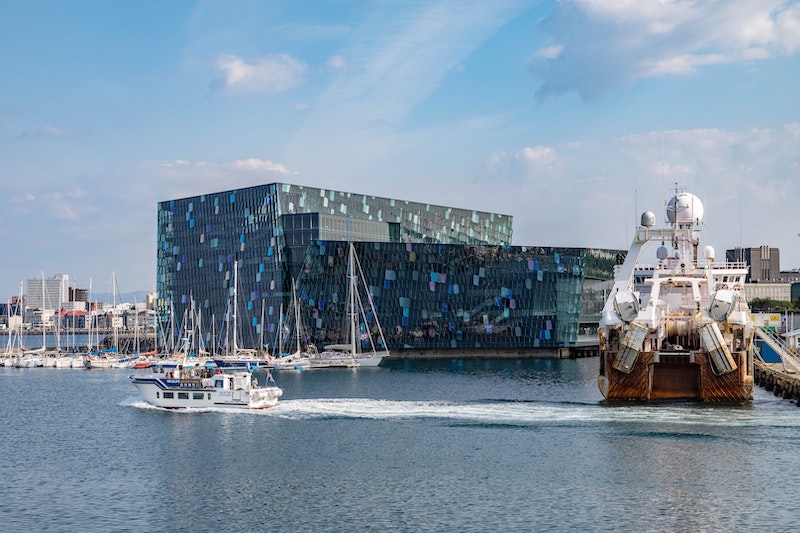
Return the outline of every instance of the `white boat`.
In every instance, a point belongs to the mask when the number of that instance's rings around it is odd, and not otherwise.
[[[343,345],[341,350],[325,350],[320,353],[312,355],[309,360],[309,368],[313,369],[326,368],[357,368],[361,366],[361,362],[354,357],[350,351],[352,347],[349,345]],[[374,364],[369,364],[364,366],[376,366],[380,363],[380,359]]]
[[[303,370],[311,367],[311,354],[302,350],[301,334],[302,328],[302,324],[299,300],[297,299],[294,280],[292,280],[292,287],[294,318],[294,327],[296,351],[287,355],[280,355],[273,363],[273,368],[277,370]],[[282,350],[282,342],[279,342],[279,354]],[[279,330],[283,329],[283,319],[281,323]],[[279,339],[283,338],[281,332],[279,331]]]
[[[105,353],[100,353],[88,354],[84,360],[84,366],[88,369],[105,369],[112,368],[119,360],[116,351]]]
[[[298,352],[284,356],[274,360],[273,365],[273,369],[278,370],[302,370],[310,368],[310,359],[308,355],[302,352]]]
[[[252,369],[263,368],[268,368],[272,367],[272,362],[268,355],[261,356],[251,349],[238,349],[237,355],[222,355],[207,359],[215,366],[221,368],[248,368]]]
[[[130,376],[131,381],[137,388],[145,401],[157,407],[173,409],[192,408],[207,408],[262,409],[275,406],[284,391],[274,384],[271,374],[267,372],[268,383],[263,386],[258,383],[251,372],[237,370],[232,372],[213,374],[187,371],[182,373],[180,368],[173,372]]]
[[[598,329],[601,361],[598,382],[601,393],[609,400],[689,400],[709,402],[741,402],[751,399],[753,388],[753,339],[755,328],[743,289],[748,270],[746,263],[716,263],[712,246],[705,246],[702,259],[698,257],[703,206],[697,197],[687,192],[677,192],[667,205],[667,228],[655,228],[655,215],[651,212],[644,213],[624,263],[617,267],[613,288],[605,304]],[[646,243],[660,244],[653,264],[639,263],[639,255]]]

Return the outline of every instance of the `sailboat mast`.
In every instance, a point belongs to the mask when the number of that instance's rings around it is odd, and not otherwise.
[[[233,355],[235,356],[238,352],[238,345],[237,341],[238,333],[237,314],[238,298],[238,258],[234,262],[234,281],[233,294],[234,298],[233,313]]]
[[[296,292],[296,288],[294,279],[292,279],[292,286],[293,302],[295,313],[295,324],[296,340],[297,352],[298,354],[302,352],[301,346],[300,323],[300,317],[299,302],[297,298]]]
[[[112,271],[112,323],[114,338],[114,351],[115,355],[119,353],[118,342],[118,325],[117,316],[116,293],[116,284],[115,271]]]
[[[261,306],[261,313],[259,325],[259,355],[263,355],[265,351],[264,346],[264,301],[262,297]]]
[[[88,334],[87,351],[91,354],[93,345],[92,342],[92,335],[94,312],[95,307],[92,302],[92,284],[94,278],[90,277],[88,294],[87,301],[87,316],[89,321],[88,325],[85,324],[88,330]]]
[[[354,356],[357,352],[356,333],[356,324],[357,320],[355,300],[356,296],[356,283],[354,262],[355,258],[354,244],[351,241],[349,252],[348,277],[349,285],[349,303],[350,325],[351,352]]]
[[[46,306],[46,295],[44,275],[44,270],[42,270],[41,282],[42,294],[41,324],[42,334],[42,350],[44,351],[46,348],[46,330],[44,322],[44,310]]]
[[[276,357],[281,357],[283,353],[283,332],[284,316],[283,301],[280,305],[279,316],[279,322],[277,330],[277,343],[276,341],[277,348],[277,352]]]

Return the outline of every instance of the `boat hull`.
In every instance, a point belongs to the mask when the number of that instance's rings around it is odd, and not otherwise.
[[[665,356],[663,353],[639,352],[637,359],[630,372],[626,373],[613,368],[613,354],[607,353],[601,354],[601,371],[598,381],[601,392],[607,400],[631,401],[678,400],[708,402],[739,403],[751,400],[753,389],[752,364],[746,352],[736,352],[732,354],[737,362],[737,370],[720,375],[714,373],[707,353],[700,351]]]
[[[328,353],[324,352],[309,358],[309,368],[313,369],[330,368],[357,368],[361,365],[355,358],[347,354],[335,353]]]
[[[227,389],[216,387],[204,386],[204,380],[196,379],[174,379],[158,377],[149,377],[131,376],[131,381],[137,388],[145,401],[157,407],[172,409],[197,408],[263,409],[275,406],[282,395],[282,390],[275,386],[235,389]]]
[[[356,355],[354,359],[360,367],[378,367],[384,358],[384,355],[379,352],[375,353],[379,355],[373,355],[363,356],[360,354]],[[385,354],[388,355],[388,353]]]

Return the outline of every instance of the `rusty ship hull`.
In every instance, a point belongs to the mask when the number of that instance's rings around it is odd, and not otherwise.
[[[639,354],[639,360],[630,373],[624,373],[613,368],[613,355],[606,352],[601,355],[600,388],[607,400],[618,401],[643,401],[676,400],[727,403],[741,403],[751,399],[754,385],[752,363],[746,351],[733,354],[738,368],[734,371],[719,376],[714,373],[707,354],[702,352],[687,352],[665,353],[643,352]]]

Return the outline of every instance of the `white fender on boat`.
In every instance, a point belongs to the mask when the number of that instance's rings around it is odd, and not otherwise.
[[[621,343],[620,350],[612,363],[612,367],[617,370],[624,373],[630,373],[635,363],[643,344],[644,339],[648,331],[647,327],[634,322],[630,326]]]
[[[725,289],[720,289],[712,295],[709,307],[709,316],[713,319],[719,322],[723,321],[730,315],[733,310],[734,304],[736,299],[736,295],[733,291]]]
[[[622,320],[626,322],[632,322],[637,317],[639,310],[638,298],[630,291],[619,291],[614,296],[614,307]]]

